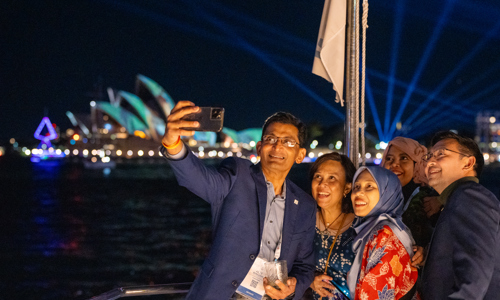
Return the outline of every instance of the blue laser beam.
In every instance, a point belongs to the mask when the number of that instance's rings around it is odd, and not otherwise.
[[[338,116],[341,120],[345,120],[345,115],[335,108],[329,103],[323,99],[299,80],[269,58],[268,55],[256,47],[249,43],[239,35],[234,32],[228,25],[217,18],[210,15],[204,11],[196,10],[197,13],[211,23],[215,25],[243,47],[248,52],[254,55],[266,64],[288,80],[314,100],[326,108],[331,112]]]
[[[467,120],[456,115],[456,112],[464,109],[462,105],[477,102],[477,100],[483,97],[500,89],[500,82],[492,85],[471,97],[460,102],[462,104],[458,106],[453,110],[444,111],[446,112],[441,111],[441,114],[433,118],[432,122],[430,121],[426,122],[429,124],[433,124],[433,126],[423,126],[414,129],[418,129],[418,137],[431,131],[431,129],[436,128],[438,125],[450,120],[450,118],[458,119],[462,124]],[[494,95],[491,99],[497,99]],[[474,118],[468,118],[473,121],[474,121]],[[483,107],[483,109],[487,109],[487,107]],[[497,104],[496,100],[495,103]]]
[[[426,109],[429,104],[449,83],[456,75],[459,71],[463,69],[479,52],[479,51],[483,49],[487,42],[497,35],[500,28],[500,21],[498,21],[494,27],[481,39],[469,53],[466,57],[462,59],[458,65],[454,68],[440,84],[424,101],[408,118],[404,123],[410,124],[415,120],[424,109]]]
[[[235,26],[235,28],[245,29],[250,28],[253,30],[245,30],[246,34],[251,35],[256,38],[262,39],[268,42],[289,50],[295,50],[303,54],[309,55],[311,47],[314,49],[314,45],[307,41],[285,31],[255,19],[240,11],[236,11],[222,4],[215,2],[207,2],[207,4],[211,5],[226,14],[226,16],[231,17],[239,22],[246,22],[246,25],[239,26]],[[281,42],[283,41],[289,42],[288,44]]]
[[[380,140],[385,140],[384,132],[383,132],[379,116],[377,111],[373,94],[369,80],[368,76],[366,76],[365,81],[365,83],[366,97],[372,113],[372,118],[373,116],[375,126]]]
[[[462,87],[455,93],[446,100],[451,101],[455,100],[455,105],[451,109],[456,112],[459,109],[469,111],[469,109],[464,105],[472,103],[471,99],[477,100],[477,94],[473,97],[466,99],[462,101],[456,101],[460,96],[470,89],[476,86],[480,82],[489,77],[493,72],[497,71],[500,67],[500,61],[497,61],[496,63],[476,77],[471,81],[467,84]],[[436,120],[440,119],[442,111],[444,111],[444,105],[438,100],[439,105],[431,110],[422,115],[416,122],[408,125],[412,127],[420,126],[423,122],[432,123]],[[482,96],[484,93],[484,89],[480,93]],[[477,101],[475,105],[477,108]]]
[[[235,46],[228,40],[223,36],[219,35],[215,33],[211,32],[204,27],[197,27],[193,26],[187,22],[183,22],[176,19],[172,17],[157,12],[153,12],[147,9],[142,8],[142,7],[121,1],[113,0],[93,0],[95,1],[103,3],[113,7],[114,8],[134,15],[138,15],[147,19],[155,22],[159,24],[180,30],[203,37],[207,39],[211,40],[230,46]],[[181,13],[184,11],[180,11]]]
[[[421,58],[408,89],[399,108],[390,128],[388,138],[392,138],[393,135],[396,129],[396,126],[400,119],[410,99],[413,92],[416,87],[422,73],[437,43],[438,38],[439,38],[452,10],[454,4],[456,0],[447,0],[444,8],[437,25],[434,30]]]
[[[368,69],[367,70],[367,74],[378,78],[387,81],[389,80],[387,75],[370,68]],[[419,95],[426,97],[431,94],[430,93],[430,92],[418,87],[415,87],[413,93]],[[405,89],[409,89],[409,84],[397,79],[395,79],[395,83],[396,85]],[[437,97],[437,99],[441,102],[446,104],[451,107],[453,104],[451,100],[445,100],[447,99]],[[473,112],[466,111],[462,112],[466,115],[474,116]],[[421,103],[419,101],[416,105],[416,106]]]
[[[266,64],[288,80],[310,97],[333,113],[342,120],[345,120],[345,115],[319,96],[294,76],[268,58],[266,54],[244,40],[233,32],[229,34],[233,37],[230,40],[227,36],[223,36],[207,31],[205,28],[201,29],[192,26],[188,24],[166,16],[160,13],[152,12],[141,7],[120,1],[102,0],[95,0],[107,4],[124,11],[145,17],[161,24],[169,26],[213,40],[234,47],[240,48],[254,55]],[[212,19],[210,22],[227,33],[229,27],[225,24]],[[206,14],[201,12],[198,5],[194,11],[198,13]],[[234,43],[234,38],[239,42]],[[314,49],[313,44],[310,49]]]
[[[401,37],[402,26],[403,16],[406,2],[405,0],[397,1],[396,7],[396,11],[395,15],[393,36],[391,48],[391,58],[389,75],[386,108],[384,122],[384,134],[385,136],[388,132],[390,124],[390,119],[392,107],[394,89],[395,81],[396,67],[399,54],[399,48]]]

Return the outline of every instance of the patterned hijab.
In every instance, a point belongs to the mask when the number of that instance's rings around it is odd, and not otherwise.
[[[413,181],[418,184],[423,183],[427,185],[428,184],[428,180],[425,175],[425,167],[421,157],[427,153],[427,148],[416,141],[412,139],[403,137],[396,137],[389,142],[383,154],[381,166],[384,166],[386,159],[388,153],[391,146],[394,146],[405,153],[415,162],[413,176]]]
[[[354,175],[353,186],[360,174],[366,170],[372,175],[377,184],[380,196],[379,201],[371,211],[364,217],[356,217],[353,223],[353,227],[356,231],[357,235],[353,242],[353,250],[356,254],[354,261],[347,278],[348,286],[350,290],[351,298],[354,298],[354,294],[360,271],[364,249],[367,243],[375,232],[373,232],[382,222],[390,227],[406,249],[410,256],[414,256],[412,251],[413,240],[408,229],[402,220],[402,215],[404,211],[404,204],[402,190],[400,182],[397,176],[387,169],[377,166],[361,166]]]

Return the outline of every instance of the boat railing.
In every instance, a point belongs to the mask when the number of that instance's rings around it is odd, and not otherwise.
[[[154,285],[146,286],[120,287],[109,291],[97,296],[91,298],[88,300],[112,300],[127,297],[136,297],[158,295],[172,295],[172,299],[183,299],[182,296],[187,294],[192,283],[177,283],[173,284]]]

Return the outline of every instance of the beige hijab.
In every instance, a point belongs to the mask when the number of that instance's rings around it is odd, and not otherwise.
[[[428,181],[425,175],[425,166],[422,160],[422,156],[427,153],[427,148],[416,141],[412,139],[403,137],[396,137],[389,142],[387,147],[384,152],[381,166],[384,166],[386,159],[388,153],[391,146],[395,146],[396,147],[407,154],[415,163],[413,177],[413,181],[418,184],[425,183],[423,184],[428,184]]]

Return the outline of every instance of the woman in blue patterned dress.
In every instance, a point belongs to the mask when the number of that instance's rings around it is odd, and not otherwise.
[[[347,156],[332,152],[319,157],[312,166],[310,174],[312,194],[318,205],[316,225],[316,232],[314,240],[316,275],[311,285],[313,299],[348,299],[349,290],[346,281],[346,277],[354,258],[352,250],[352,243],[355,233],[351,225],[354,219],[352,204],[350,200],[351,183],[356,170],[354,165]]]

